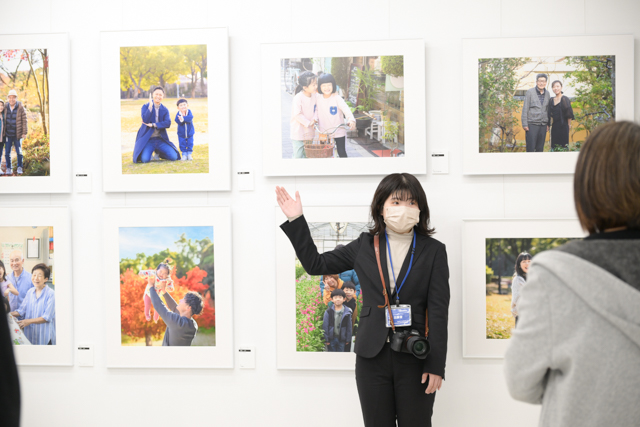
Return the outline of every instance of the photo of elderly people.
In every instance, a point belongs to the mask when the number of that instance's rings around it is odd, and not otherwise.
[[[54,264],[54,242],[53,227],[41,226],[31,227],[0,227],[0,273],[1,303],[5,305],[10,329],[11,339],[14,345],[56,345],[56,320]]]
[[[295,271],[296,281],[296,351],[313,352],[353,352],[362,302],[362,295],[357,274],[352,270],[321,276],[310,276],[296,257]],[[336,249],[346,245],[359,237],[361,233],[369,230],[367,223],[353,222],[310,222],[309,226],[312,237],[320,253]]]
[[[479,153],[529,152],[557,152],[578,151],[590,133],[602,124],[616,119],[615,89],[616,61],[613,55],[596,56],[569,56],[559,57],[549,56],[506,58],[485,58],[478,61],[479,108]]]
[[[0,52],[0,177],[33,176],[50,176],[49,97],[49,58],[47,49],[5,49]]]
[[[207,45],[176,45],[172,46],[141,46],[120,48],[121,145],[122,155],[122,174],[131,174],[209,173],[209,163],[207,49]]]
[[[511,337],[511,331],[516,326],[518,318],[518,305],[522,289],[526,286],[529,267],[533,256],[541,252],[553,249],[567,242],[576,239],[568,238],[491,238],[486,240],[486,263],[485,267],[486,299],[486,339],[507,339]]]
[[[214,232],[212,226],[186,227],[122,227],[119,231],[121,322],[121,346],[216,346],[215,326]]]
[[[363,56],[358,57],[288,58],[281,60],[281,101],[282,151],[284,159],[317,158],[392,157],[404,156],[404,56]]]

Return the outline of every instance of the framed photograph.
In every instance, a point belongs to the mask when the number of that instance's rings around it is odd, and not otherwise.
[[[493,220],[464,220],[463,230],[463,356],[479,358],[503,358],[512,331],[516,324],[520,292],[526,284],[526,275],[532,257],[541,252],[553,249],[566,243],[571,240],[583,238],[586,234],[581,228],[577,219],[520,219],[516,220],[502,219]]]
[[[463,174],[550,174],[573,173],[580,148],[590,133],[599,126],[609,121],[634,120],[633,92],[634,47],[632,35],[498,39],[463,39]]]
[[[113,32],[101,32],[102,56],[103,189],[107,192],[164,191],[226,191],[230,190],[229,65],[228,37],[226,28],[204,29]]]
[[[286,219],[279,208],[276,208],[277,322],[277,369],[353,370],[355,366],[355,356],[354,349],[362,302],[359,280],[356,273],[352,270],[333,275],[313,276],[307,273],[301,265],[289,240],[279,227]],[[358,238],[362,232],[368,232],[368,207],[305,207],[305,217],[308,222],[314,242],[321,253],[335,249],[339,245],[345,245]],[[330,345],[326,345],[328,331],[335,316],[335,306],[331,294],[334,289],[342,289],[345,295],[342,301],[344,312],[342,319],[347,336],[344,343],[330,341]]]
[[[386,40],[385,41],[281,44],[262,44],[262,55],[263,173],[267,176],[327,175],[382,175],[397,172],[426,174],[425,81],[424,40]]]
[[[165,208],[162,216],[155,215],[157,208],[110,208],[104,210],[105,279],[107,319],[107,366],[113,368],[233,368],[232,320],[231,225],[230,209],[226,207],[198,207],[194,208]]]
[[[0,193],[69,193],[71,188],[70,75],[69,38],[67,33],[53,34],[0,35],[0,111],[3,126],[0,144]]]
[[[5,219],[0,227],[0,273],[1,301],[7,308],[11,336],[18,365],[73,366],[72,291],[71,240],[69,212],[67,208],[49,206],[45,208],[26,207],[22,208],[0,208],[0,216]],[[48,242],[47,247],[40,247],[40,242]],[[37,252],[39,257],[28,256]],[[53,253],[57,254],[54,262]]]

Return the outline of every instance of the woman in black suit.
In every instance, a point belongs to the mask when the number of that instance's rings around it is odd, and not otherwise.
[[[418,180],[412,174],[391,174],[382,180],[375,193],[371,206],[372,228],[347,246],[319,255],[302,212],[302,205],[298,192],[294,200],[282,187],[276,187],[278,203],[289,220],[280,226],[291,241],[304,268],[311,275],[335,274],[354,269],[358,276],[364,298],[355,350],[356,356],[356,381],[366,427],[386,427],[397,426],[430,426],[435,393],[441,386],[444,375],[447,346],[448,305],[450,296],[448,281],[449,275],[445,245],[430,237],[434,232],[429,223],[430,217],[426,196]],[[428,310],[428,340],[431,350],[424,361],[409,353],[391,350],[390,337],[407,329],[415,329],[424,337]],[[385,314],[387,310],[381,277],[374,247],[375,236],[379,236],[379,253],[386,292],[392,304],[411,305],[411,327],[393,330],[386,326]]]
[[[571,121],[574,117],[570,99],[563,95],[562,89],[563,85],[558,79],[552,83],[552,90],[556,96],[550,100],[549,104],[548,113],[549,122],[551,126],[550,138],[552,150],[560,148],[568,149],[569,139],[569,132],[571,125]]]

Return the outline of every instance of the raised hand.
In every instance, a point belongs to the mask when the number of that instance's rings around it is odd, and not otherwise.
[[[283,187],[278,187],[277,185],[276,189],[277,201],[284,214],[289,218],[295,217],[303,214],[301,201],[300,197],[299,192],[296,191],[296,199],[293,199]]]

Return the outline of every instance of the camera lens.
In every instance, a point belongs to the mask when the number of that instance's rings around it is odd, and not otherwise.
[[[406,349],[416,357],[423,359],[428,355],[429,350],[429,346],[427,342],[424,338],[420,337],[412,336],[406,342]]]
[[[417,355],[421,355],[425,353],[427,351],[427,347],[425,342],[421,341],[416,341],[413,346],[413,353]]]

